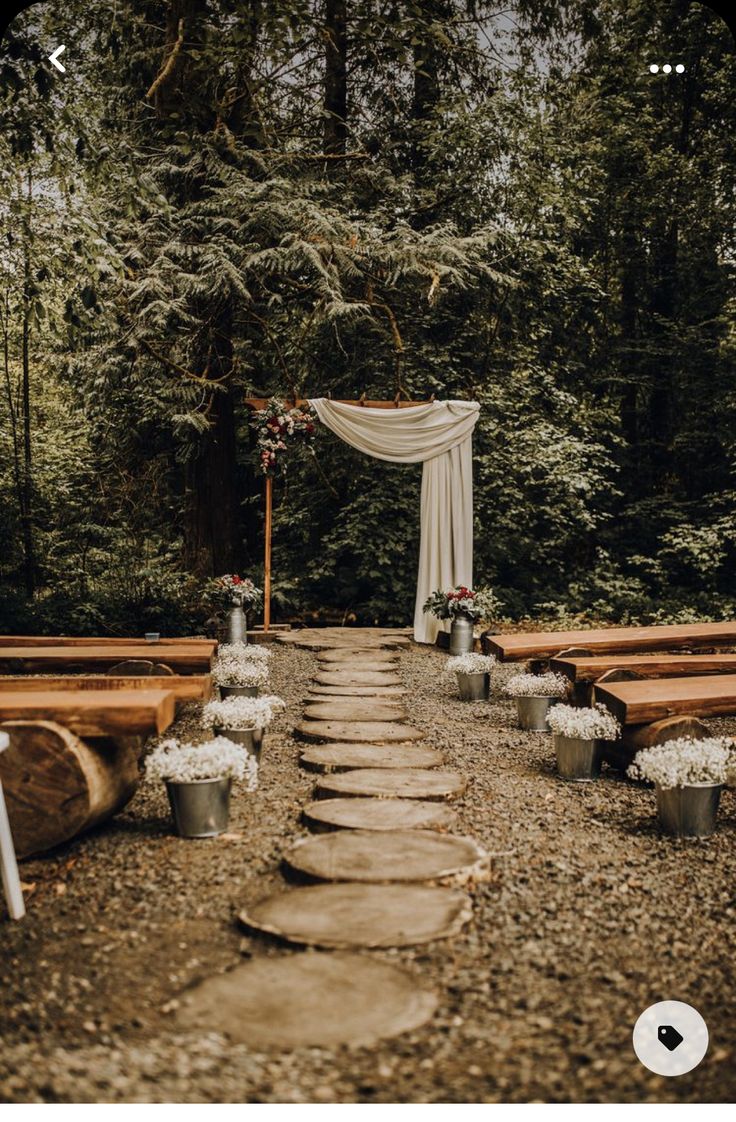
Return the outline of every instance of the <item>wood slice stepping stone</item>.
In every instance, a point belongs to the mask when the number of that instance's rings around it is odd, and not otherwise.
[[[319,685],[331,685],[344,686],[348,685],[369,686],[402,686],[402,679],[393,673],[350,669],[352,670],[319,671],[313,681]]]
[[[394,769],[380,769],[366,768],[326,776],[318,781],[315,792],[317,798],[328,798],[332,796],[418,799],[427,800],[451,800],[460,796],[465,791],[466,781],[458,772],[446,770]]]
[[[302,753],[300,763],[309,770],[324,772],[342,771],[363,768],[430,768],[443,765],[443,758],[440,752],[423,746],[408,745],[402,746],[381,746],[345,743],[347,744],[326,744],[308,748]]]
[[[317,650],[369,648],[404,649],[410,647],[410,639],[407,633],[395,631],[383,631],[379,629],[343,628],[316,628],[280,633],[275,637],[278,642],[303,648]]]
[[[310,685],[310,696],[317,697],[395,697],[403,697],[406,691],[401,686],[324,686]]]
[[[320,662],[318,668],[319,672],[324,672],[328,673],[337,671],[346,670],[362,672],[373,672],[388,673],[395,672],[397,664],[373,659],[366,659],[352,658],[341,663],[327,662]]]
[[[399,721],[406,718],[407,712],[404,706],[400,703],[378,699],[369,700],[365,699],[311,700],[307,699],[304,716],[310,720],[323,721],[356,721],[360,722],[371,721]]]
[[[311,954],[256,959],[227,973],[209,978],[186,995],[176,1021],[199,1030],[221,1033],[256,1050],[267,1048],[290,1050],[301,1047],[370,1046],[376,1042],[417,1028],[431,1018],[439,1002],[435,993],[420,987],[415,976],[386,963],[358,954]]]
[[[378,885],[351,883],[342,883],[302,887],[273,895],[243,910],[238,918],[246,927],[270,934],[294,943],[340,949],[406,946],[425,943],[457,934],[471,916],[470,900],[464,892],[452,888],[420,885]]]
[[[383,663],[396,663],[397,655],[392,651],[380,649],[363,648],[359,649],[351,648],[338,649],[320,652],[318,658],[320,662],[329,663],[349,663],[354,660],[368,660]]]
[[[295,734],[305,740],[318,741],[337,741],[377,743],[396,742],[405,742],[426,739],[426,734],[422,730],[394,721],[305,720],[295,728]]]
[[[417,800],[349,797],[351,798],[325,798],[308,803],[303,810],[303,820],[315,830],[350,829],[381,831],[416,829],[450,829],[455,826],[456,818],[454,811],[444,804]]]
[[[304,839],[295,844],[284,859],[289,868],[298,873],[325,881],[344,881],[368,883],[435,881],[452,881],[459,884],[488,878],[490,863],[488,855],[471,839],[427,831],[411,830],[377,833],[370,831],[350,830],[330,833]]]

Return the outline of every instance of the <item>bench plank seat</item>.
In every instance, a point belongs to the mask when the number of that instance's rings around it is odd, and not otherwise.
[[[112,690],[159,690],[173,693],[178,702],[191,701],[208,701],[212,695],[212,680],[210,675],[162,676],[131,677],[102,675],[82,676],[69,675],[60,677],[4,677],[0,676],[0,697],[6,692],[16,692]]]
[[[736,622],[729,621],[718,623],[664,625],[550,632],[538,632],[507,634],[484,634],[484,648],[502,661],[520,661],[530,659],[549,659],[569,648],[582,647],[596,654],[619,653],[634,653],[725,647],[736,647]]]
[[[164,732],[175,718],[175,694],[167,690],[108,689],[104,690],[70,691],[0,692],[0,721],[50,721],[58,723],[78,736],[144,735]]]
[[[698,676],[727,673],[736,673],[736,654],[712,654],[708,655],[609,655],[570,658],[560,657],[550,659],[550,670],[564,674],[575,682],[594,682],[607,672],[618,669],[631,670],[644,677],[663,678],[667,677]]]
[[[711,717],[736,713],[736,674],[657,679],[609,683],[594,686],[594,699],[604,704],[623,725],[651,723],[667,717],[685,715],[699,717]]]
[[[208,673],[211,668],[213,656],[208,648],[183,644],[142,644],[136,645],[113,645],[70,647],[64,646],[12,647],[0,648],[0,672],[12,673],[55,672],[80,672],[104,670],[124,661],[135,659],[148,660],[155,658],[156,662],[166,664],[179,673]]]
[[[0,648],[16,647],[97,647],[114,646],[118,647],[145,646],[148,651],[154,653],[160,646],[185,646],[209,651],[214,655],[218,646],[217,640],[204,638],[163,638],[157,643],[147,643],[143,637],[133,638],[105,637],[25,636],[0,635]]]

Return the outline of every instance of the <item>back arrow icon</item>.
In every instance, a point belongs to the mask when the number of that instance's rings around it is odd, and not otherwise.
[[[48,56],[48,60],[62,73],[66,73],[66,69],[59,60],[59,55],[66,49],[64,44],[54,50],[51,55]]]

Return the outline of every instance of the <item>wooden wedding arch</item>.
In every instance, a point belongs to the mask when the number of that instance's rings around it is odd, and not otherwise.
[[[272,562],[272,522],[273,476],[269,474],[265,478],[264,577],[263,629],[267,632],[270,628],[271,618],[270,610]],[[358,399],[331,399],[341,404],[378,409],[410,408],[430,404],[436,399],[434,394],[425,401],[404,400],[398,392],[393,400],[375,400],[367,399],[365,393]],[[255,412],[265,409],[272,398],[244,398],[244,404]],[[283,399],[285,407],[289,409],[309,406],[309,399],[297,397]]]

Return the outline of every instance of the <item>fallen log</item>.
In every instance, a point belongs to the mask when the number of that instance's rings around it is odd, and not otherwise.
[[[26,857],[44,852],[88,830],[117,812],[130,800],[139,783],[139,770],[135,752],[130,744],[108,738],[85,742],[60,725],[50,721],[12,721],[1,726],[10,736],[10,746],[0,757],[0,778],[5,794],[9,819],[18,857]]]
[[[709,727],[702,721],[697,718],[688,716],[675,716],[662,719],[648,724],[625,726],[621,740],[603,742],[603,757],[610,765],[620,770],[625,770],[633,761],[638,751],[679,738],[703,739],[712,735]]]

